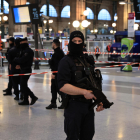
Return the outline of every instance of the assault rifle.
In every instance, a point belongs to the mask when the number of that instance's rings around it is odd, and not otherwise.
[[[93,92],[93,93],[97,99],[96,99],[94,103],[92,103],[92,106],[91,104],[90,109],[94,108],[95,106],[102,102],[103,103],[103,107],[106,109],[110,108],[114,103],[113,102],[109,102],[107,98],[101,90],[94,87],[92,83],[91,83],[87,77],[85,77],[77,81],[78,84],[83,83],[87,84],[86,85],[86,88],[92,90]]]

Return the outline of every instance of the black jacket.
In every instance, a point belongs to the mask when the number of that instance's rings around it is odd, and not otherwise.
[[[64,53],[60,48],[59,46],[58,48],[54,49],[54,54],[52,56],[51,60],[49,62],[49,66],[50,64],[51,71],[57,71],[58,69],[58,65],[60,61],[64,56]]]
[[[5,53],[7,61],[8,59],[9,52],[14,46],[11,47],[8,47],[7,50],[8,51]]]
[[[7,59],[8,59],[9,64],[13,65],[11,66],[13,67],[17,67],[15,66],[20,64],[16,63],[13,61],[15,58],[20,56],[20,48],[19,48],[14,47],[10,49],[8,55]]]
[[[31,69],[34,57],[34,53],[32,49],[30,47],[29,49],[29,45],[28,47],[24,48],[25,49],[21,51],[21,53],[20,57],[16,57],[13,62],[16,63],[18,63],[20,65],[21,69],[22,70]]]

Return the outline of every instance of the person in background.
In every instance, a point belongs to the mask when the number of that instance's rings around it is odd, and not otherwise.
[[[83,47],[83,52],[87,52],[86,45],[85,43]]]
[[[13,77],[9,76],[9,79],[8,88],[2,91],[7,93],[3,94],[5,96],[13,95],[12,94],[12,90],[13,86],[12,82],[12,78]],[[7,61],[8,59],[9,53],[9,51],[13,48],[15,44],[14,45],[15,40],[14,37],[10,37],[8,41],[9,41],[9,49],[8,47],[6,54],[5,53],[6,56]],[[8,75],[12,74],[11,71],[11,66],[9,62],[8,60],[8,74],[10,74]]]
[[[20,69],[16,69],[16,66],[20,64],[16,63],[13,63],[13,61],[15,58],[20,56],[20,42],[21,38],[16,38],[15,43],[15,47],[14,47],[9,51],[8,60],[9,64],[10,62],[11,68],[11,73],[14,74],[20,74]],[[20,76],[13,76],[11,77],[12,79],[13,86],[14,90],[14,94],[17,96],[13,99],[18,100],[19,100],[19,87],[18,87],[20,83]]]
[[[32,49],[29,46],[27,38],[23,38],[20,40],[20,44],[21,52],[20,57],[16,57],[13,61],[13,63],[20,64],[16,66],[16,69],[21,69],[21,73],[19,74],[23,74],[32,73],[32,66],[34,57],[34,53]],[[31,75],[22,75],[24,76],[20,76],[20,85],[21,91],[24,97],[24,100],[18,104],[21,105],[29,105],[29,99],[28,99],[30,96],[31,100],[30,106],[31,105],[35,104],[35,103],[38,99],[30,89],[28,86],[28,81]]]
[[[60,41],[58,39],[54,39],[52,45],[53,50],[54,48],[54,54],[52,56],[51,60],[49,62],[49,66],[50,64],[51,71],[58,71],[58,65],[60,61],[64,56],[64,52],[60,49]],[[52,73],[51,78],[51,90],[52,96],[51,103],[50,105],[46,107],[46,109],[50,109],[57,108],[56,99],[57,101],[57,94],[58,92],[63,100],[62,93],[60,93],[58,88],[57,81],[57,73]],[[59,108],[58,106],[58,109],[63,109],[63,108],[62,104]]]
[[[95,49],[95,53],[99,53],[100,52],[100,48],[97,46]],[[96,55],[96,59],[97,61],[100,54],[95,54]]]
[[[107,52],[110,53],[111,49],[111,45],[110,42],[106,48]],[[108,53],[108,57],[109,59],[109,55]]]

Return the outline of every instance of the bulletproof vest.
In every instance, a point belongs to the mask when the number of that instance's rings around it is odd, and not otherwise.
[[[82,88],[86,89],[86,85],[83,83],[79,83],[78,85],[77,81],[81,80],[82,78],[86,77],[85,69],[81,62],[76,58],[73,58],[73,60],[75,64],[76,68],[74,80],[74,86],[81,88]],[[81,58],[79,59],[83,61],[84,64],[83,58]]]
[[[100,70],[94,70],[94,65],[89,63],[90,62],[85,59],[86,58],[81,58],[79,59],[83,62],[81,63],[78,59],[75,58],[74,60],[75,66],[76,64],[75,79],[74,86],[85,89],[89,90],[91,89],[87,89],[87,87],[86,83],[82,82],[84,83],[78,83],[78,81],[85,77],[87,77],[91,83],[91,79],[89,75],[91,74],[93,78],[93,80],[95,84],[94,86],[99,89],[102,90],[102,76]],[[83,63],[84,63],[85,67],[84,67],[82,63]]]

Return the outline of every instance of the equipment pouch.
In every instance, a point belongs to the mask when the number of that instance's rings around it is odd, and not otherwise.
[[[65,94],[62,101],[62,104],[64,107],[65,110],[67,108],[69,104],[70,96],[66,94]]]

